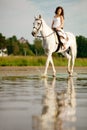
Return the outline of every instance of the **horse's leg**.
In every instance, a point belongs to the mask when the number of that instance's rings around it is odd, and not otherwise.
[[[67,70],[70,76],[71,72],[70,65],[71,59],[71,55],[70,55],[66,52],[63,53],[63,54],[68,60],[68,66]]]
[[[71,74],[70,75],[74,74],[73,73],[73,71],[75,60],[74,52],[71,50],[72,55],[71,58]]]
[[[45,70],[43,75],[45,78],[47,74],[47,70],[49,65],[50,59],[50,55],[52,54],[48,54],[47,61],[46,60]]]
[[[51,54],[50,58],[50,62],[52,66],[53,70],[53,77],[57,76],[56,75],[56,72],[53,61],[52,56]]]
[[[52,57],[52,53],[49,53],[47,58],[46,65],[44,73],[44,75],[42,76],[46,77],[47,73],[47,68],[48,70],[49,63],[51,63],[53,70],[53,76],[55,77],[56,76],[56,72],[53,61]]]

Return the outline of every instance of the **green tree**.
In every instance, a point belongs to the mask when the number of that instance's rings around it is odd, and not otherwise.
[[[44,50],[42,46],[42,41],[41,40],[36,38],[34,41],[34,51],[35,55],[44,55]]]
[[[77,57],[83,57],[81,58],[86,57],[87,57],[87,38],[86,38],[83,36],[78,36],[76,37],[77,45]]]
[[[0,49],[2,49],[6,48],[6,44],[7,46],[5,36],[2,35],[2,33],[0,33]]]
[[[42,40],[35,38],[35,39],[33,43],[34,44],[30,44],[27,40],[25,43],[20,43],[16,36],[15,35],[11,37],[6,39],[6,37],[1,34],[3,33],[0,33],[0,49],[8,48],[7,49],[8,55],[36,55],[40,56],[38,55],[43,55],[45,54],[44,50],[42,46]],[[76,36],[77,48],[77,57],[86,58],[87,56],[87,38],[83,36]],[[52,55],[57,56],[62,56],[59,54],[55,53]]]
[[[25,43],[21,43],[19,46],[20,50],[20,54],[25,55],[34,55],[34,54],[30,48],[29,43],[27,42]]]

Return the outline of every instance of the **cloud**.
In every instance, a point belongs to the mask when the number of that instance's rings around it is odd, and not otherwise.
[[[77,1],[75,1],[68,3],[67,2],[66,9],[65,15],[66,13],[65,26],[66,28],[64,29],[67,29],[73,32],[74,33],[76,34],[74,35],[80,35],[87,36],[87,32],[86,27],[87,27],[87,23],[86,20],[87,22],[86,9],[87,1],[85,0],[81,1],[83,0],[79,0],[79,2]]]
[[[65,15],[65,25],[64,27],[65,31],[69,31],[74,33],[76,35],[82,35],[86,36],[87,34],[87,29],[86,31],[87,25],[87,19],[86,12],[87,0],[72,0],[74,1],[70,0],[50,0],[51,1],[47,0],[42,1],[40,0],[0,0],[0,32],[4,35],[8,37],[12,37],[10,36],[15,35],[19,38],[22,36],[29,40],[31,43],[33,40],[33,38],[31,34],[33,24],[34,16],[38,14],[42,14],[43,17],[46,22],[50,27],[51,25],[52,19],[54,15],[55,8],[60,5],[64,7]]]
[[[23,36],[29,40],[30,41],[32,41],[31,33],[32,29],[33,18],[35,14],[36,13],[38,12],[38,8],[30,1],[24,0],[8,0],[10,1],[6,0],[2,0],[1,2],[0,0],[0,19],[1,17],[0,24],[0,29],[1,33],[2,33],[8,37],[12,37],[10,36],[15,35],[19,38],[22,36]]]
[[[47,24],[51,25],[51,23],[54,13],[56,7],[59,6],[63,6],[65,13],[65,25],[64,27],[65,31],[69,31],[75,34],[76,35],[82,35],[86,36],[87,34],[87,29],[86,31],[87,25],[87,21],[86,23],[87,19],[86,12],[87,0],[82,0],[84,1],[80,0],[79,1],[77,0],[65,0],[67,1],[63,0],[59,0],[58,2],[58,0],[52,1],[54,0],[50,0],[50,3],[49,0],[47,0],[40,2],[40,0],[33,0],[33,4],[34,2],[35,4],[39,9],[40,10],[43,12],[43,15],[46,20]]]

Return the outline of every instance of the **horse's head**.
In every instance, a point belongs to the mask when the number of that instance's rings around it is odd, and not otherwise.
[[[33,28],[32,35],[35,36],[38,34],[41,29],[42,23],[41,15],[40,14],[37,18],[36,16],[33,24]]]

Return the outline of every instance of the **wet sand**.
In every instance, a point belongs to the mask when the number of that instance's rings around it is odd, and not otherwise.
[[[45,67],[39,66],[21,66],[23,67],[15,66],[8,66],[4,67],[0,67],[0,76],[28,76],[34,73],[35,74],[39,74],[37,75],[43,74]],[[74,73],[80,74],[78,73],[87,73],[87,67],[75,67],[74,69]],[[55,67],[56,69],[57,74],[60,73],[67,73],[67,67]],[[50,66],[48,69],[48,74],[52,74],[52,69]]]
[[[68,76],[66,67],[56,67],[57,74],[57,78],[46,78],[38,78],[38,76],[42,74],[44,71],[44,67],[38,67],[34,66],[36,67],[0,67],[0,130],[87,130],[87,77],[87,67],[75,67],[74,69],[74,73],[78,73],[76,77],[71,77],[67,78]],[[52,75],[52,71],[51,67],[49,67],[48,72],[48,74]]]

